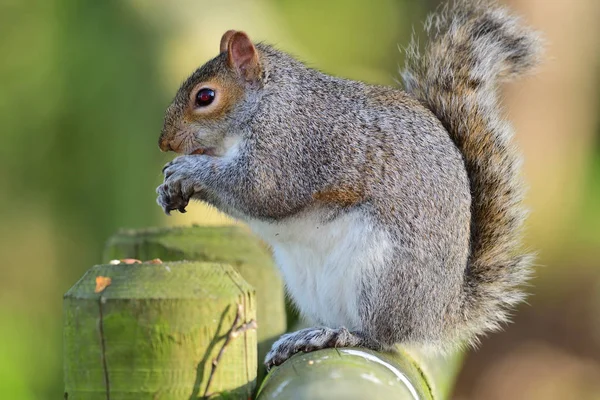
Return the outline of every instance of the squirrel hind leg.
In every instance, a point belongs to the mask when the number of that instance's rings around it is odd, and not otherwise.
[[[350,331],[344,327],[337,328],[319,327],[310,327],[294,332],[282,335],[273,345],[266,357],[264,363],[268,370],[274,366],[280,365],[296,353],[302,352],[306,353],[323,349],[331,348],[354,347],[363,347],[378,351],[384,349],[384,346],[369,337],[362,332]]]

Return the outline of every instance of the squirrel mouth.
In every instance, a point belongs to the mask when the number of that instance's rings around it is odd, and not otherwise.
[[[199,148],[189,153],[192,155],[205,155],[214,156],[215,154],[215,149],[213,148]]]

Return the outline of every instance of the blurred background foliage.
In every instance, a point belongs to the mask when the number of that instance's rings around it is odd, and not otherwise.
[[[231,28],[246,30],[254,40],[270,42],[329,73],[380,84],[394,84],[403,58],[396,45],[405,45],[412,30],[439,2],[403,0],[302,0],[182,0],[167,2],[156,0],[3,0],[0,4],[0,178],[0,252],[2,259],[0,294],[0,392],[3,398],[24,400],[62,398],[61,323],[62,294],[92,265],[98,262],[105,239],[118,228],[192,223],[209,224],[233,223],[201,205],[193,205],[186,216],[163,217],[154,202],[162,164],[173,156],[161,154],[156,147],[164,110],[181,81],[197,66],[216,54],[221,33]],[[528,201],[532,211],[528,227],[528,246],[540,252],[539,265],[530,300],[515,316],[515,324],[484,341],[480,350],[468,356],[453,397],[457,399],[596,399],[600,397],[600,182],[599,75],[600,2],[595,0],[505,0],[547,37],[549,57],[537,76],[509,85],[505,91],[507,112],[517,129],[517,140],[526,154],[525,173],[530,186]]]

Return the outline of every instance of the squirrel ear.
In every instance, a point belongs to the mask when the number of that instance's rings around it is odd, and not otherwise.
[[[228,52],[228,63],[233,68],[247,81],[257,81],[260,77],[261,69],[257,51],[247,34],[240,31],[238,31],[231,34],[229,39],[227,48]]]
[[[229,42],[231,38],[236,32],[235,30],[228,30],[228,31],[224,33],[221,39],[220,44],[220,53],[225,52],[227,52],[229,47]]]

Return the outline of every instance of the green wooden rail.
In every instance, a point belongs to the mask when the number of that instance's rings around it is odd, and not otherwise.
[[[447,397],[460,362],[460,357],[431,359],[405,349],[393,354],[382,354],[363,349],[329,349],[295,356],[269,373],[263,381],[262,359],[273,340],[285,330],[286,320],[282,285],[267,248],[242,227],[191,227],[120,232],[108,241],[104,257],[107,264],[92,267],[64,296],[64,365],[65,399],[105,400],[162,399],[312,399],[443,399]],[[140,264],[112,264],[107,261],[127,258],[150,260],[158,258],[162,260]]]

